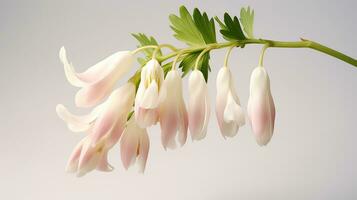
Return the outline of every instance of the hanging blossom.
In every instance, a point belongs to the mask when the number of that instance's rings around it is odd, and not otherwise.
[[[66,170],[69,172],[76,172],[78,176],[82,176],[95,168],[102,171],[111,171],[112,167],[107,163],[107,153],[119,140],[125,127],[126,122],[130,111],[131,111],[135,95],[135,87],[132,83],[128,83],[113,91],[106,101],[93,110],[90,114],[82,116],[78,116],[71,113],[62,105],[58,105],[56,109],[59,116],[62,119],[67,123],[70,128],[76,131],[86,131],[88,134],[75,148],[70,157]]]
[[[139,171],[143,173],[145,169],[149,150],[150,145],[149,138],[147,133],[146,128],[142,128],[137,124],[136,120],[132,117],[129,121],[121,139],[120,143],[121,157],[124,168],[127,169],[131,166],[137,162],[139,167]]]
[[[159,110],[159,118],[161,129],[161,136],[162,144],[166,150],[167,147],[172,149],[176,147],[176,141],[175,139],[177,134],[178,141],[181,146],[186,142],[188,125],[188,119],[187,112],[182,92],[182,80],[177,70],[171,70],[167,74],[162,86],[166,92],[166,98],[160,103]]]
[[[232,137],[236,135],[240,127],[245,124],[244,113],[240,104],[240,102],[235,90],[232,74],[227,66],[223,66],[219,71],[217,76],[216,85],[217,89],[216,106],[216,113],[217,119],[221,132],[224,137]]]
[[[188,107],[189,129],[193,140],[198,140],[202,139],[206,136],[208,123],[210,115],[210,106],[207,85],[205,79],[201,71],[196,69],[192,71],[192,72],[189,78],[189,103]]]
[[[127,73],[131,68],[133,64],[134,58],[133,54],[129,51],[120,51],[110,56],[84,71],[85,72],[79,73],[75,72],[73,65],[68,61],[65,48],[61,47],[59,55],[60,59],[63,63],[66,77],[70,84],[77,87],[81,88],[77,93],[75,97],[75,102],[77,106],[82,107],[90,107],[95,105],[108,96],[113,89],[117,80]]]
[[[135,118],[140,127],[144,128],[148,127],[157,123],[159,119],[159,105],[163,100],[166,96],[166,91],[162,89],[162,84],[164,80],[164,73],[162,68],[159,62],[155,59],[151,59],[141,70],[141,79],[136,96],[135,101]]]
[[[270,80],[268,75],[266,71],[262,66],[257,66],[253,71],[251,75],[250,84],[250,94],[248,102],[248,115],[257,143],[262,146],[267,144],[270,140],[273,134],[275,118],[275,108],[273,100],[270,89]]]

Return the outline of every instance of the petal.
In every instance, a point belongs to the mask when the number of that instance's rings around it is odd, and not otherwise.
[[[186,108],[184,103],[183,101],[180,103],[179,110],[180,115],[179,120],[179,142],[181,146],[185,144],[187,138],[188,122],[188,116]]]
[[[143,95],[143,97],[140,106],[141,107],[145,109],[152,109],[157,107],[159,102],[159,95],[158,86],[156,82],[157,81],[152,81],[149,86],[145,91]]]
[[[165,149],[167,148],[174,149],[176,146],[175,138],[178,128],[179,117],[178,106],[181,91],[179,89],[180,83],[176,81],[177,77],[176,72],[172,70],[168,72],[168,73],[161,87],[168,91],[166,97],[160,105],[159,111],[161,132],[161,140],[162,144]]]
[[[138,159],[139,171],[142,173],[144,173],[148,156],[148,154],[150,146],[149,138],[147,132],[145,131],[147,130],[141,132],[141,134],[139,144],[139,150]]]
[[[175,142],[175,138],[178,127],[179,118],[176,106],[175,104],[171,105],[165,106],[161,106],[160,111],[160,118],[161,136],[161,140],[162,144],[165,149],[168,147],[172,149],[174,149],[176,146]]]
[[[128,169],[132,163],[134,163],[136,158],[138,146],[139,146],[139,140],[138,135],[141,130],[136,124],[135,122],[136,121],[131,119],[128,124],[124,132],[120,141],[121,158],[123,165],[125,169]]]
[[[76,105],[80,107],[90,107],[98,103],[104,98],[108,96],[113,89],[118,79],[119,79],[129,71],[133,63],[133,59],[131,54],[127,54],[124,56],[120,56],[107,62],[108,66],[108,71],[102,76],[105,76],[95,81],[89,85],[87,85],[77,92],[75,99]]]
[[[241,126],[245,124],[244,114],[242,109],[240,105],[234,100],[232,95],[230,91],[228,94],[228,95],[226,107],[224,111],[224,121],[228,123],[233,121],[234,122],[238,125]]]
[[[80,116],[72,114],[68,110],[64,105],[60,104],[59,103],[56,107],[56,111],[58,116],[64,121],[68,124],[68,126],[72,131],[76,132],[80,132],[87,131],[91,127],[91,123],[95,121],[97,117],[102,110],[102,105],[100,105],[93,110],[90,114]]]
[[[100,171],[109,172],[113,170],[114,168],[108,163],[108,159],[107,156],[108,152],[103,152],[96,168],[96,169]]]
[[[159,119],[159,117],[158,108],[154,109],[147,109],[139,108],[139,109],[135,111],[135,119],[138,124],[141,128],[145,128],[156,124]]]
[[[271,95],[270,88],[270,83],[268,75],[263,67],[258,67],[253,70],[251,77],[250,86],[250,95],[248,103],[248,114],[252,128],[256,138],[257,143],[260,145],[266,145],[270,140],[272,136],[274,127],[275,115],[275,108],[273,100]]]
[[[120,128],[122,130],[126,122],[127,117],[131,109],[134,100],[135,90],[135,86],[130,83],[124,85],[118,89],[114,91],[105,103],[105,107],[103,111],[96,121],[93,128],[92,144],[95,146],[98,141],[112,130],[115,125],[118,132]]]
[[[206,131],[209,118],[209,114],[210,110],[209,103],[207,87],[205,80],[202,73],[198,70],[194,70],[191,74],[189,80],[189,107],[188,111],[189,127],[191,133],[192,139],[197,140],[204,138],[206,134]]]
[[[114,88],[114,84],[116,80],[111,82],[106,81],[108,80],[103,80],[98,82],[85,87],[84,87],[77,92],[75,96],[75,102],[76,106],[81,107],[91,107],[95,105],[101,101],[104,98],[109,95],[109,94],[112,90]]]
[[[86,86],[88,83],[84,81],[77,77],[77,74],[74,69],[72,65],[72,64],[69,63],[67,58],[66,51],[64,47],[61,47],[59,54],[59,57],[64,66],[64,69],[66,77],[70,84],[74,85],[72,86],[81,87]]]
[[[223,119],[222,123],[220,127],[222,135],[225,137],[232,137],[236,135],[240,126],[243,126],[245,122],[244,115],[243,111],[240,105],[235,102],[230,92],[229,91],[228,95],[226,107],[225,107],[223,115]]]
[[[83,176],[96,168],[99,162],[101,157],[102,151],[103,150],[101,146],[92,147],[91,144],[91,142],[89,136],[85,142],[84,142],[79,160],[77,176],[79,177]]]
[[[66,55],[66,51],[63,46],[60,50],[59,56],[61,61],[64,65],[65,73],[68,80],[72,85],[79,87],[85,87],[91,84],[99,81],[109,76],[112,76],[118,73],[114,72],[129,70],[133,62],[134,58],[130,51],[121,51],[114,54],[101,61],[95,65],[91,67],[84,72],[80,73],[76,73],[73,67],[69,62]]]
[[[77,171],[79,159],[81,152],[83,144],[83,143],[85,140],[85,139],[81,141],[80,141],[76,146],[71,154],[67,164],[66,167],[66,172],[73,173]]]

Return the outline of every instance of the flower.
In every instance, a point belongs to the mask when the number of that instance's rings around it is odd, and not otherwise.
[[[115,85],[116,81],[119,79],[130,70],[134,60],[133,54],[129,51],[120,51],[110,56],[91,67],[85,71],[81,73],[76,73],[71,63],[69,63],[66,55],[66,51],[63,46],[60,50],[59,56],[64,66],[65,74],[69,82],[74,86],[82,88],[77,92],[75,99],[76,106],[83,107],[90,107],[96,104],[109,95]]]
[[[73,173],[77,173],[77,176],[80,177],[95,169],[102,171],[108,172],[113,170],[113,167],[108,163],[107,156],[108,151],[110,148],[106,146],[104,141],[94,146],[90,145],[92,144],[90,134],[80,141],[73,151],[67,164],[66,168],[66,172]]]
[[[207,128],[208,123],[210,115],[210,106],[207,87],[204,77],[201,71],[197,70],[193,70],[189,78],[189,100],[188,111],[189,127],[192,139],[194,140],[198,140],[202,139],[206,136]]]
[[[78,175],[81,176],[96,168],[103,171],[110,171],[111,167],[107,164],[107,153],[119,140],[123,132],[129,113],[132,109],[135,93],[135,87],[133,83],[128,83],[113,91],[112,93],[105,102],[94,109],[90,114],[82,116],[78,116],[71,113],[62,105],[57,106],[56,110],[59,117],[65,121],[70,129],[79,132],[85,131],[89,133],[77,146],[70,157],[67,167],[67,171],[72,172],[77,172]]]
[[[178,131],[178,140],[181,146],[186,142],[188,125],[188,118],[182,92],[182,79],[177,70],[170,70],[167,74],[162,86],[167,92],[166,98],[162,102],[159,107],[159,111],[161,130],[161,136],[162,144],[166,150],[167,147],[172,149],[176,147],[175,137],[176,137]]]
[[[216,115],[221,132],[224,137],[232,137],[236,135],[240,127],[245,124],[244,114],[242,109],[240,105],[240,102],[235,90],[232,75],[228,67],[222,67],[218,73],[216,83],[217,90],[216,105]]]
[[[272,136],[274,128],[275,114],[275,108],[273,100],[270,89],[270,81],[268,75],[266,71],[263,67],[259,66],[254,69],[251,76],[250,83],[250,94],[248,102],[248,115],[257,143],[262,146],[267,144],[270,140]]]
[[[121,139],[120,143],[121,157],[122,162],[125,169],[127,169],[137,161],[139,166],[139,171],[143,173],[145,169],[150,144],[149,139],[146,128],[142,128],[137,124],[136,120],[132,117],[129,121]]]
[[[141,79],[136,96],[135,101],[135,118],[139,126],[143,128],[156,124],[159,118],[158,108],[159,104],[165,96],[164,90],[162,90],[161,86],[163,82],[164,78],[164,73],[158,61],[152,58],[142,69],[141,74]]]

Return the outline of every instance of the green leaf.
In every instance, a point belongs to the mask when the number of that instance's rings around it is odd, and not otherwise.
[[[202,15],[201,12],[198,10],[200,9],[195,8],[193,14],[193,18],[196,26],[201,33],[203,37],[206,44],[215,43],[216,43],[216,37],[215,26],[213,18],[209,19],[207,14],[204,12]]]
[[[169,18],[171,25],[170,27],[174,30],[175,34],[174,35],[177,39],[186,43],[191,46],[196,46],[200,45],[205,44],[205,41],[201,33],[196,26],[191,15],[188,11],[185,6],[181,6],[179,9],[180,13],[180,17],[177,16],[173,14],[170,15]]]
[[[241,8],[240,15],[240,20],[242,24],[244,32],[245,32],[249,39],[250,38],[254,38],[253,32],[254,16],[254,10],[252,9],[248,6],[248,8]]]
[[[138,48],[141,47],[151,45],[158,45],[158,43],[155,39],[155,38],[151,36],[149,37],[142,33],[140,33],[136,34],[132,33],[132,36],[139,41],[139,45],[137,46]],[[143,52],[145,56],[144,58],[140,57],[139,56],[138,61],[142,66],[145,65],[152,57],[152,53],[153,55],[154,49],[152,48],[147,49],[143,50]],[[159,56],[163,55],[162,54],[161,50],[157,52],[158,57]]]
[[[225,13],[224,16],[224,23],[221,21],[220,21],[218,17],[215,17],[216,22],[217,21],[221,28],[220,32],[226,40],[231,41],[243,40],[246,39],[246,38],[241,28],[240,23],[237,17],[235,16],[232,20],[232,17],[227,13]]]
[[[182,75],[183,77],[187,75],[190,71],[194,69],[196,61],[198,57],[201,52],[194,52],[196,53],[187,54],[189,55],[185,56],[179,66],[181,69],[183,73]],[[209,60],[210,58],[209,53],[206,53],[206,54],[202,56],[198,64],[198,69],[202,72],[204,76],[206,81],[208,80],[208,72],[211,71],[209,64]]]

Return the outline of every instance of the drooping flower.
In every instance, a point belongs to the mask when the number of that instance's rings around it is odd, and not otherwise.
[[[108,163],[107,154],[110,147],[106,145],[104,140],[94,146],[93,147],[92,142],[90,134],[80,141],[73,151],[70,157],[66,167],[66,172],[73,173],[77,173],[77,176],[80,177],[95,169],[102,171],[108,172],[113,170],[113,167]]]
[[[197,140],[203,139],[206,135],[208,123],[210,115],[210,106],[207,87],[204,77],[201,71],[197,70],[193,70],[189,78],[189,100],[188,111],[189,127],[192,139]]]
[[[232,137],[236,135],[240,127],[245,124],[245,120],[243,111],[240,105],[240,102],[235,90],[233,79],[232,75],[228,67],[222,67],[218,73],[216,83],[217,90],[216,105],[216,115],[221,132],[224,137]]]
[[[146,128],[142,128],[137,124],[136,120],[132,117],[127,124],[127,126],[120,141],[121,158],[124,168],[127,169],[137,161],[139,167],[139,171],[143,173],[145,169],[150,144],[149,139]]]
[[[124,130],[128,115],[132,109],[135,93],[135,87],[132,83],[128,83],[113,91],[112,93],[105,102],[94,109],[90,114],[82,116],[78,116],[71,113],[62,105],[58,105],[56,109],[59,117],[65,121],[70,129],[81,132],[82,131],[88,132],[88,134],[77,146],[73,152],[68,163],[67,171],[72,172],[77,172],[77,175],[81,176],[96,168],[103,171],[107,171],[112,168],[108,165],[104,165],[107,163],[107,153],[119,140]]]
[[[163,99],[165,95],[165,91],[161,87],[164,80],[164,73],[158,61],[152,58],[142,69],[141,74],[141,80],[137,92],[135,102],[135,118],[140,127],[145,128],[152,125],[156,124],[159,118],[159,112],[158,108],[160,103]]]
[[[250,81],[250,94],[248,102],[248,115],[257,143],[262,146],[267,144],[270,140],[273,134],[275,117],[275,108],[273,100],[270,89],[270,80],[268,75],[266,71],[263,67],[259,66],[253,70]]]
[[[64,66],[65,74],[69,82],[74,86],[82,88],[77,92],[75,99],[76,106],[83,107],[90,107],[97,104],[99,102],[104,98],[108,96],[113,89],[117,80],[119,79],[130,70],[133,64],[134,58],[133,54],[129,51],[120,51],[110,56],[91,67],[85,71],[81,73],[76,73],[73,66],[68,60],[66,54],[65,48],[63,46],[60,50],[59,56]]]
[[[176,147],[176,143],[175,139],[178,134],[178,142],[182,145],[186,142],[188,125],[188,118],[182,92],[182,80],[180,74],[175,70],[170,70],[167,74],[162,87],[166,90],[166,98],[160,104],[159,111],[161,130],[161,136],[162,144],[166,150],[167,147],[172,149]]]

